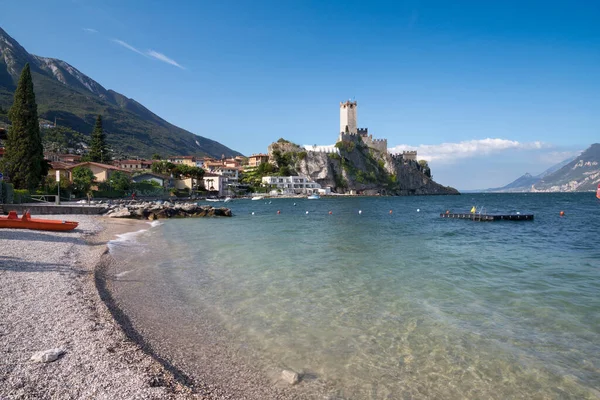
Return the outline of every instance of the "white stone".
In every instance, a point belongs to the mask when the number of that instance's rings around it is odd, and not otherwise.
[[[123,208],[116,209],[111,212],[106,216],[113,218],[125,217],[129,217],[131,214],[131,212],[125,207],[121,207]]]
[[[283,370],[281,374],[281,376],[282,380],[283,380],[291,385],[294,385],[298,383],[300,379],[299,374],[293,371],[289,370]]]
[[[45,363],[52,362],[58,359],[61,355],[65,353],[65,350],[59,348],[56,348],[37,352],[29,359],[34,362]]]

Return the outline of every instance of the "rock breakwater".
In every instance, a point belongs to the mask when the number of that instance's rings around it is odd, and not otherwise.
[[[207,205],[198,205],[194,203],[149,202],[133,202],[113,204],[107,206],[104,216],[115,218],[127,218],[152,220],[161,219],[187,217],[232,217],[231,209],[223,207],[217,208]]]

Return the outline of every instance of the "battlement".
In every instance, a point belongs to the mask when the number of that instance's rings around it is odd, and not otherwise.
[[[345,108],[347,107],[352,108],[357,106],[357,102],[356,101],[352,101],[348,100],[344,102],[340,102],[340,108]]]
[[[403,150],[402,155],[405,160],[411,160],[416,161],[417,159],[417,151],[404,151]]]
[[[362,136],[367,136],[368,134],[368,128],[357,128],[357,133]]]

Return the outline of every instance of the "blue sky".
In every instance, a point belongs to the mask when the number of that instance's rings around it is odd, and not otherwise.
[[[394,150],[417,149],[422,157],[429,160],[436,181],[462,190],[502,186],[526,172],[536,174],[600,139],[600,2],[593,0],[571,1],[306,1],[157,1],[41,0],[37,1],[4,1],[0,18],[0,26],[33,54],[65,60],[103,85],[139,101],[161,117],[192,132],[216,140],[247,155],[266,151],[267,145],[281,137],[300,144],[334,144],[339,130],[339,101],[354,97],[358,102],[358,126],[367,127],[375,137],[388,138],[388,146]]]

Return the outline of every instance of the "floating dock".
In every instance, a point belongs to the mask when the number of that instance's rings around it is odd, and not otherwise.
[[[503,220],[510,221],[533,221],[535,215],[531,214],[488,214],[466,213],[443,213],[439,216],[443,218],[466,219],[476,221],[499,221]]]

